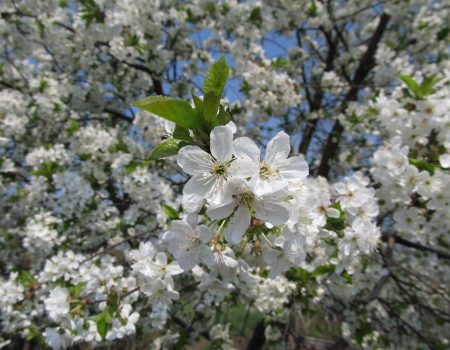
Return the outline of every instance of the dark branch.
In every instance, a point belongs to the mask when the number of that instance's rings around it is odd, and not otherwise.
[[[396,243],[406,247],[413,248],[420,251],[426,252],[430,252],[436,254],[439,258],[448,259],[450,260],[450,253],[444,251],[437,248],[410,241],[403,238],[397,235],[395,235],[391,237],[393,237]],[[388,236],[384,235],[382,237],[382,241],[386,241]]]
[[[383,13],[380,18],[378,25],[373,35],[370,40],[366,51],[362,57],[354,75],[351,85],[351,87],[346,96],[340,112],[344,112],[347,106],[348,102],[353,101],[357,98],[359,87],[363,82],[375,65],[375,59],[374,57],[379,43],[387,27],[390,17],[388,14]],[[338,120],[336,120],[335,124],[327,139],[318,171],[318,175],[321,176],[327,177],[329,172],[330,166],[329,161],[335,156],[342,133],[344,129]]]

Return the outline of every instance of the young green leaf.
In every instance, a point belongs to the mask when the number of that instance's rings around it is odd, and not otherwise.
[[[219,106],[219,111],[217,117],[218,125],[225,125],[232,120],[230,112],[223,107],[224,106]]]
[[[183,127],[179,125],[176,125],[173,134],[173,138],[180,140],[186,141],[186,142],[190,143],[193,141],[191,137],[188,129]]]
[[[419,87],[419,92],[422,98],[432,93],[433,91],[434,86],[441,81],[441,79],[436,77],[437,76],[431,76],[426,78],[425,78],[422,83]]]
[[[170,220],[178,220],[180,215],[178,211],[172,207],[166,204],[162,205],[164,212],[169,219]]]
[[[228,77],[229,71],[229,67],[224,56],[222,56],[219,60],[214,63],[209,69],[206,75],[204,83],[204,96],[211,92],[220,98],[222,96]]]
[[[152,113],[186,128],[191,129],[196,129],[200,128],[201,124],[200,118],[198,114],[187,101],[179,100],[170,97],[160,96],[151,96],[133,103],[132,105]]]
[[[177,154],[179,150],[180,149],[185,146],[189,144],[188,142],[181,140],[173,138],[169,138],[165,140],[159,145],[154,149],[150,157],[150,160],[156,160],[169,157]]]
[[[200,112],[202,111],[202,106],[203,102],[200,98],[195,95],[193,89],[191,92],[192,97],[195,107],[199,113]]]
[[[104,340],[108,331],[108,330],[112,328],[112,318],[110,314],[109,310],[106,309],[99,314],[93,317],[94,322],[96,323],[97,331],[103,340]]]
[[[213,127],[217,125],[216,118],[218,112],[220,101],[221,96],[217,95],[212,92],[210,92],[205,95],[203,103],[203,117],[206,122],[209,126]]]
[[[420,85],[410,76],[401,74],[399,76],[401,80],[405,82],[406,85],[416,98],[421,99],[432,93],[433,93],[433,89],[435,85],[441,81],[441,79],[435,76],[425,77],[423,81]]]
[[[422,171],[426,171],[430,173],[430,175],[434,175],[435,171],[435,166],[431,163],[425,160],[410,158],[409,159],[409,163],[417,168]]]
[[[412,77],[408,75],[400,74],[399,77],[407,86],[412,93],[417,96],[418,96],[419,91],[419,87],[417,83]]]
[[[261,27],[263,20],[261,13],[261,8],[259,7],[255,7],[251,12],[249,17],[249,21],[253,24],[259,28],[260,27]]]
[[[23,270],[19,272],[17,279],[19,283],[20,283],[27,288],[30,288],[33,284],[37,282],[36,279],[27,271]]]

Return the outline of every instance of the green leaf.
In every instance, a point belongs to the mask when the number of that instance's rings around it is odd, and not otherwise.
[[[239,91],[243,93],[248,96],[250,95],[251,87],[248,81],[244,80],[243,81]]]
[[[219,106],[219,112],[217,116],[217,119],[218,125],[225,125],[232,120],[230,112],[227,110],[225,110],[223,106]]]
[[[204,83],[204,96],[211,92],[220,97],[222,96],[228,77],[229,71],[229,67],[224,56],[223,56],[210,67],[206,75]]]
[[[32,324],[28,329],[28,334],[25,338],[29,341],[33,341],[34,345],[35,343],[35,348],[47,349],[48,348],[48,344],[46,342],[44,337],[39,329],[36,325]]]
[[[121,139],[119,139],[117,143],[109,147],[108,151],[111,153],[118,153],[119,151],[124,152],[128,152],[128,147],[125,142]]]
[[[83,289],[86,285],[86,283],[85,282],[81,282],[73,286],[69,287],[70,295],[75,297],[79,297],[80,296]]]
[[[188,129],[183,127],[179,125],[176,125],[173,134],[173,138],[191,143],[193,141],[191,137]]]
[[[316,17],[318,13],[318,8],[315,2],[316,1],[312,1],[312,2],[307,8],[305,12],[306,12],[307,16],[312,17]]]
[[[127,173],[129,174],[135,171],[140,164],[136,161],[135,160],[131,160],[131,162],[127,164],[124,168],[126,172]]]
[[[260,28],[263,20],[261,13],[261,8],[259,7],[257,7],[253,9],[250,14],[249,19],[250,22]]]
[[[282,69],[284,68],[288,68],[289,66],[289,62],[285,59],[281,57],[279,57],[274,60],[271,61],[271,67],[276,69],[278,68]]]
[[[220,100],[223,94],[228,77],[229,71],[229,67],[224,56],[222,56],[219,60],[212,65],[208,71],[204,83],[204,98],[201,104],[194,99],[195,104],[201,106],[201,114],[208,133],[209,133],[210,129],[220,124],[216,118],[219,110]]]
[[[160,96],[151,96],[136,102],[132,103],[132,105],[152,113],[186,128],[191,129],[197,129],[201,127],[201,121],[198,114],[187,101],[179,100],[170,97]]]
[[[51,179],[53,174],[60,172],[64,170],[62,166],[55,162],[46,162],[48,163],[43,163],[39,169],[32,171],[32,175],[38,177],[36,176],[41,176],[45,177],[49,180]]]
[[[354,127],[361,122],[360,120],[354,111],[353,111],[351,115],[348,115],[347,119],[350,124],[350,129]]]
[[[169,138],[165,140],[159,145],[154,149],[150,157],[150,160],[156,160],[169,157],[177,154],[179,150],[180,149],[185,146],[189,144],[188,142],[181,140],[173,138]]]
[[[200,98],[195,95],[193,89],[191,92],[192,97],[195,107],[199,113],[200,112],[202,111],[202,106],[203,102]]]
[[[287,271],[286,275],[287,279],[291,281],[297,282],[303,284],[305,284],[309,282],[311,278],[311,273],[301,268],[291,268]]]
[[[425,160],[421,160],[412,158],[409,158],[409,163],[417,168],[422,171],[426,171],[430,173],[430,175],[434,175],[435,171],[435,166],[429,162]]]
[[[339,232],[345,229],[345,222],[346,216],[344,211],[343,211],[339,202],[337,202],[332,205],[332,208],[339,210],[340,214],[339,218],[337,218],[327,217],[327,222],[325,226],[326,229],[334,231],[336,231],[339,236]]]
[[[93,157],[93,155],[89,153],[85,153],[80,155],[79,156],[80,160],[84,161],[88,161],[92,159]]]
[[[70,119],[68,122],[69,124],[69,128],[66,129],[67,135],[68,137],[72,137],[80,128],[80,127],[79,123],[75,120],[74,119]]]
[[[410,76],[400,74],[399,76],[402,81],[404,81],[407,86],[416,98],[421,99],[425,98],[427,96],[434,92],[433,87],[443,79],[438,78],[434,75],[429,77],[425,77],[423,81],[420,85]]]
[[[213,127],[217,125],[217,121],[215,120],[218,112],[220,101],[221,96],[217,95],[212,92],[210,92],[205,95],[203,103],[203,117],[206,122],[209,126]]]
[[[408,75],[400,74],[399,77],[407,86],[412,93],[417,96],[419,92],[419,87],[417,83],[412,77]]]
[[[433,91],[434,86],[442,80],[443,79],[437,78],[437,77],[433,75],[434,76],[427,77],[424,79],[422,83],[419,87],[419,92],[422,98],[432,93]]]
[[[99,314],[93,317],[94,322],[95,322],[97,327],[97,331],[102,338],[102,340],[104,340],[108,331],[108,330],[112,328],[112,318],[110,314],[109,310],[104,310]]]
[[[351,284],[352,282],[352,275],[350,275],[347,271],[343,271],[341,274],[341,275],[345,280],[347,284]]]
[[[22,284],[25,288],[29,288],[38,281],[34,280],[36,279],[27,271],[23,270],[19,272],[17,278],[18,282]]]
[[[439,41],[446,40],[446,39],[450,32],[450,27],[445,27],[437,33],[437,40]]]
[[[178,220],[179,218],[179,212],[175,209],[172,207],[168,205],[164,204],[163,207],[164,212],[169,219],[172,220]]]
[[[335,266],[331,264],[327,264],[329,265],[325,265],[317,267],[312,274],[312,277],[317,277],[321,275],[332,273],[335,271]]]
[[[87,28],[94,22],[103,23],[105,18],[105,15],[100,8],[96,3],[94,0],[81,0],[83,7],[81,11],[81,19],[83,19],[86,23],[86,28]]]

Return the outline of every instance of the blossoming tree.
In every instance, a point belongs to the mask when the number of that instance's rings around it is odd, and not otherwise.
[[[403,349],[447,349],[450,345],[450,126],[449,5],[447,1],[416,0],[289,1],[31,0],[7,0],[0,2],[0,248],[0,348],[61,348],[105,346],[169,349],[200,343],[216,349],[298,348],[307,334],[301,322],[315,316],[337,328],[331,336],[332,348]]]

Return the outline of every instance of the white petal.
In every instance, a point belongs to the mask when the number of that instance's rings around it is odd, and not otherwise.
[[[249,182],[252,186],[253,192],[259,196],[266,196],[270,194],[277,193],[282,190],[286,188],[289,184],[289,182],[288,181],[284,181],[280,179],[277,180],[277,179],[269,181],[264,180],[259,177],[256,177]]]
[[[249,188],[249,184],[244,179],[240,178],[231,178],[226,184],[223,190],[224,192],[224,197],[228,198],[234,196],[232,195],[238,194]]]
[[[237,129],[237,128],[234,122],[233,121],[229,121],[231,122],[228,122],[225,126],[230,129],[233,134],[236,133]]]
[[[270,182],[259,179],[255,181],[250,181],[249,185],[254,185],[253,192],[259,196],[263,196],[265,201],[266,200],[278,201],[286,198],[289,194],[289,187],[288,189],[289,182],[278,179],[270,181]]]
[[[166,277],[163,281],[164,286],[170,291],[174,290],[174,282],[172,278],[170,277]]]
[[[282,205],[277,203],[261,201],[254,202],[255,217],[261,220],[267,221],[274,225],[279,225],[283,224],[287,222],[289,218],[289,211],[286,207]]]
[[[197,211],[202,205],[205,198],[212,189],[215,184],[215,179],[212,175],[205,177],[201,175],[198,175],[191,178],[185,185],[183,189],[183,208],[189,213]]]
[[[220,254],[220,262],[224,264],[227,268],[232,269],[237,268],[238,264],[238,261],[234,259],[234,258],[227,255],[222,252],[216,254]]]
[[[346,188],[345,184],[341,183],[336,183],[334,186],[334,188],[338,194],[345,195],[347,192],[347,186]]]
[[[175,123],[171,121],[165,120],[164,123],[164,127],[167,134],[173,134],[176,125]]]
[[[178,260],[178,258],[185,254],[186,251],[190,245],[192,241],[192,236],[180,235],[178,232],[178,235],[173,238],[169,243],[168,248],[169,252]]]
[[[266,150],[265,161],[270,165],[275,165],[278,161],[287,159],[291,149],[289,136],[285,132],[281,131],[274,137],[270,140],[267,146]]]
[[[234,151],[234,155],[238,158],[246,158],[254,162],[259,163],[260,157],[260,150],[253,140],[247,137],[241,137],[234,140],[233,145]]]
[[[230,164],[229,171],[229,175],[232,177],[244,178],[253,177],[259,174],[260,164],[248,158],[238,158]]]
[[[241,240],[243,236],[250,224],[251,217],[249,208],[245,206],[240,206],[235,213],[231,218],[230,222],[228,224],[227,229],[225,235],[225,239],[231,244],[238,244]]]
[[[196,248],[191,247],[190,250],[184,252],[184,254],[179,255],[176,259],[178,262],[181,268],[186,271],[191,270],[194,266],[198,264],[201,250],[200,247],[194,247]]]
[[[183,170],[185,172],[190,175],[202,174],[207,173],[211,173],[213,165],[213,161],[210,155],[199,147],[190,145],[182,148],[178,151],[177,161],[179,165]]]
[[[284,179],[299,181],[303,180],[308,176],[309,172],[309,168],[307,163],[302,156],[295,156],[287,159],[286,163],[281,166],[279,170],[281,175]]]
[[[200,260],[209,267],[211,267],[215,265],[214,255],[212,251],[212,250],[205,246],[203,246],[201,250],[200,256]]]
[[[183,271],[184,270],[180,267],[179,263],[174,261],[175,262],[173,262],[167,266],[166,270],[166,274],[170,276],[181,274]]]
[[[184,216],[183,220],[185,221],[193,228],[197,227],[198,223],[198,213],[188,213]]]
[[[155,261],[161,265],[166,265],[167,263],[167,257],[165,253],[163,252],[158,252],[155,257]]]
[[[208,243],[212,238],[212,233],[210,229],[205,225],[199,225],[198,230],[200,234],[200,239],[201,239],[203,243]]]
[[[276,262],[275,264],[270,267],[269,275],[268,277],[272,279],[273,279],[280,274],[288,270],[291,265],[292,265],[290,261],[283,257],[280,257]]]
[[[162,240],[165,241],[169,241],[173,239],[175,236],[177,234],[171,231],[167,231],[162,234]]]
[[[234,202],[215,207],[211,207],[207,209],[206,213],[210,219],[215,220],[217,220],[225,218],[231,215],[235,206]]]
[[[211,153],[217,161],[221,163],[225,163],[231,160],[233,151],[233,134],[231,129],[225,126],[218,126],[211,132],[210,137]]]
[[[340,217],[340,211],[334,208],[327,208],[326,211],[326,215],[331,218],[336,218],[336,219]]]
[[[191,226],[189,225],[185,222],[181,220],[173,220],[171,224],[171,231],[175,233],[175,234],[179,234],[180,233],[186,236],[191,237],[195,234]]]
[[[442,154],[439,159],[441,167],[447,169],[445,168],[450,168],[450,155],[448,154]]]

